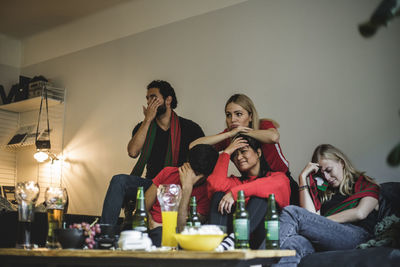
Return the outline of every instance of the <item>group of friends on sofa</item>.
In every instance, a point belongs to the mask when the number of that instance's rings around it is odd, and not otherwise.
[[[372,237],[377,218],[379,187],[374,180],[355,168],[346,155],[334,146],[327,144],[320,145],[314,150],[311,160],[300,173],[297,184],[291,176],[288,162],[284,156],[279,143],[278,123],[271,119],[260,119],[252,100],[244,94],[233,94],[225,104],[226,128],[220,133],[206,137],[201,127],[193,121],[178,116],[174,111],[177,106],[177,99],[173,87],[166,81],[154,80],[147,87],[147,107],[143,106],[144,119],[134,127],[127,149],[130,157],[135,158],[139,157],[131,173],[112,176],[104,201],[101,222],[116,225],[124,199],[135,199],[138,186],[144,187],[149,226],[149,235],[155,245],[160,247],[162,223],[160,206],[156,197],[157,187],[161,184],[179,184],[182,188],[182,197],[178,212],[178,231],[182,230],[186,222],[190,196],[196,196],[198,213],[203,223],[226,225],[229,234],[221,244],[224,249],[233,248],[232,217],[238,190],[244,191],[250,226],[250,248],[255,249],[262,248],[265,237],[264,218],[267,211],[267,197],[273,193],[280,210],[280,249],[296,249],[296,257],[283,257],[277,265],[282,266],[296,266],[303,257],[316,251],[339,250],[354,248]],[[240,172],[240,176],[229,175],[228,167],[231,160]],[[322,182],[311,178],[314,174],[320,172],[325,177]],[[146,176],[141,176],[146,166]]]

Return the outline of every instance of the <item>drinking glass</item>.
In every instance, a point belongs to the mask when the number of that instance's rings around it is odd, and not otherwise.
[[[48,225],[48,232],[46,242],[46,247],[52,249],[56,249],[61,248],[61,244],[58,241],[57,235],[55,233],[55,229],[62,229],[63,214],[64,206],[67,200],[67,192],[65,188],[57,187],[47,187],[45,193],[45,200],[47,213]]]
[[[31,242],[31,229],[32,223],[34,219],[34,210],[35,204],[38,198],[40,190],[38,184],[32,181],[28,181],[26,182],[21,182],[17,183],[15,192],[15,196],[18,203],[18,216],[17,235],[16,248],[32,249],[33,245]]]
[[[162,246],[169,247],[177,247],[177,242],[175,238],[177,223],[177,219],[178,209],[181,197],[181,189],[180,185],[172,184],[163,184],[158,186],[157,193],[157,197],[160,204],[161,209],[162,213]]]

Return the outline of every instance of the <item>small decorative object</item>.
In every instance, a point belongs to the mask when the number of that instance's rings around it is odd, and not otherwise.
[[[95,248],[96,242],[95,243],[95,238],[96,234],[100,234],[101,232],[100,224],[97,224],[98,218],[91,224],[87,223],[88,222],[83,222],[79,224],[78,223],[74,223],[74,224],[69,226],[70,229],[78,229],[83,231],[83,234],[85,238],[85,247],[89,249],[91,249]]]

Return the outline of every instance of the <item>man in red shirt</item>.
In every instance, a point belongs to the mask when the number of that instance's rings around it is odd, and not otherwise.
[[[186,223],[190,197],[195,195],[197,203],[197,209],[201,222],[204,223],[209,212],[210,203],[207,194],[207,185],[206,181],[208,177],[212,172],[218,159],[218,153],[211,145],[199,144],[190,149],[188,153],[188,162],[184,163],[181,167],[165,167],[152,181],[153,183],[145,193],[146,208],[148,212],[149,220],[149,235],[152,240],[154,245],[159,246],[161,245],[162,222],[160,205],[157,199],[157,189],[160,184],[179,184],[182,188],[182,197],[179,204],[177,225],[179,231],[183,230]]]

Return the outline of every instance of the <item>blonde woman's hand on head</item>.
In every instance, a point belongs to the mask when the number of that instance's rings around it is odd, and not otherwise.
[[[235,128],[233,128],[233,129],[229,131],[230,135],[231,138],[235,137],[237,135],[242,133],[245,134],[251,131],[253,131],[253,129],[248,127],[243,126],[239,126]]]
[[[242,137],[238,137],[237,139],[236,137],[224,151],[226,153],[230,155],[236,151],[236,150],[246,146],[248,145],[247,140],[243,139]]]

